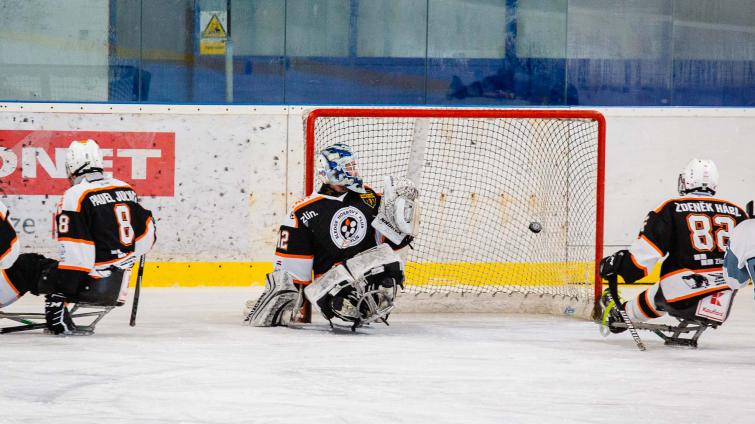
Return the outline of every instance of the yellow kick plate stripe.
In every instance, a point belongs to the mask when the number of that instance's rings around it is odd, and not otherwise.
[[[264,285],[265,277],[273,268],[270,262],[148,262],[145,265],[142,287],[243,287],[255,285]],[[408,263],[406,267],[407,277],[412,284],[422,285],[435,284],[447,284],[450,275],[454,280],[473,285],[486,285],[487,281],[478,276],[484,271],[507,276],[513,280],[530,281],[534,284],[546,284],[550,281],[560,281],[564,279],[562,272],[564,264],[558,263]],[[583,281],[586,269],[591,268],[589,263],[569,264],[567,278],[574,281]],[[657,267],[650,275],[638,282],[658,282],[661,267]],[[131,285],[135,285],[137,270],[134,266],[131,278]]]

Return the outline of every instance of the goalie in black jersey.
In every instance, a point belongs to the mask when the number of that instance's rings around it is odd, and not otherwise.
[[[6,306],[27,292],[45,295],[45,317],[47,329],[54,334],[76,334],[77,330],[67,306],[69,302],[98,307],[121,306],[125,301],[130,272],[136,258],[150,250],[155,240],[155,229],[151,213],[140,205],[133,189],[126,183],[105,175],[103,171],[103,160],[98,144],[93,140],[73,141],[67,151],[65,167],[72,186],[64,194],[59,203],[55,217],[55,228],[60,251],[60,261],[55,261],[36,254],[22,254],[8,270],[2,272],[3,278],[0,282],[0,306]],[[4,244],[13,230],[3,223],[0,239]]]
[[[364,323],[386,319],[392,308],[397,288],[404,282],[403,263],[395,251],[409,244],[415,235],[418,212],[416,201],[419,192],[409,180],[388,178],[382,195],[364,185],[357,171],[355,157],[350,147],[344,144],[335,144],[319,152],[317,159],[318,178],[323,183],[316,193],[296,203],[280,228],[276,253],[275,271],[267,276],[265,293],[255,302],[248,302],[244,321],[256,326],[278,326],[301,320],[301,305],[305,299],[317,305],[326,319],[338,318],[350,324],[355,328]]]
[[[628,250],[622,250],[601,260],[600,275],[609,280],[621,276],[626,282],[631,283],[644,277],[652,270],[657,261],[662,260],[660,281],[641,293],[635,298],[621,305],[630,320],[642,322],[668,314],[677,318],[718,325],[726,320],[733,297],[733,290],[740,287],[733,284],[729,285],[723,275],[724,253],[734,228],[747,217],[744,210],[731,202],[713,197],[717,191],[718,173],[716,166],[711,160],[692,159],[680,174],[678,188],[681,197],[669,199],[647,215],[644,225],[637,238]],[[625,331],[625,327],[611,325],[621,319],[614,305],[607,302],[605,293],[601,302],[608,313],[603,314],[611,332]]]

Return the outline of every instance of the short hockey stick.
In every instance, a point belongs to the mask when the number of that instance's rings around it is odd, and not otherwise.
[[[145,259],[146,255],[142,255],[140,258],[135,288],[131,314],[130,319],[130,326],[133,327],[136,325],[136,319],[138,304],[140,297],[140,290],[141,286],[144,267]]]
[[[640,338],[638,333],[634,325],[621,305],[618,301],[619,297],[618,292],[617,276],[613,276],[608,279],[609,285],[609,293],[607,294],[609,303],[613,301],[621,317],[640,351],[645,351],[646,347]]]

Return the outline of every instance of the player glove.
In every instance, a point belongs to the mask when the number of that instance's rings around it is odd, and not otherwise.
[[[66,306],[66,298],[60,294],[50,294],[45,297],[45,316],[47,328],[51,333],[56,335],[61,334],[71,334],[76,328],[73,322],[70,314]]]
[[[622,263],[625,257],[629,254],[629,250],[621,250],[611,255],[606,257],[601,260],[599,270],[601,277],[606,279],[617,276],[621,268]]]

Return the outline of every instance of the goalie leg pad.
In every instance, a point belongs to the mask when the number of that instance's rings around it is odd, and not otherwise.
[[[287,272],[283,270],[279,270],[266,275],[266,288],[262,295],[246,315],[245,321],[251,325],[259,327],[284,326],[288,324],[291,320],[292,313],[298,297],[298,292],[293,283],[293,277]]]
[[[314,282],[305,288],[305,294],[308,300],[313,304],[317,304],[324,317],[329,320],[337,316],[342,319],[347,320],[352,320],[360,318],[356,312],[356,301],[354,294],[356,291],[353,286],[354,281],[353,277],[344,266],[339,264],[335,266],[321,276]]]
[[[403,287],[404,275],[404,265],[399,255],[389,246],[384,243],[357,255],[347,261],[346,265],[358,283],[356,283],[358,300],[357,308],[360,312],[364,322],[369,322],[386,319],[394,307],[394,302],[398,287]]]

